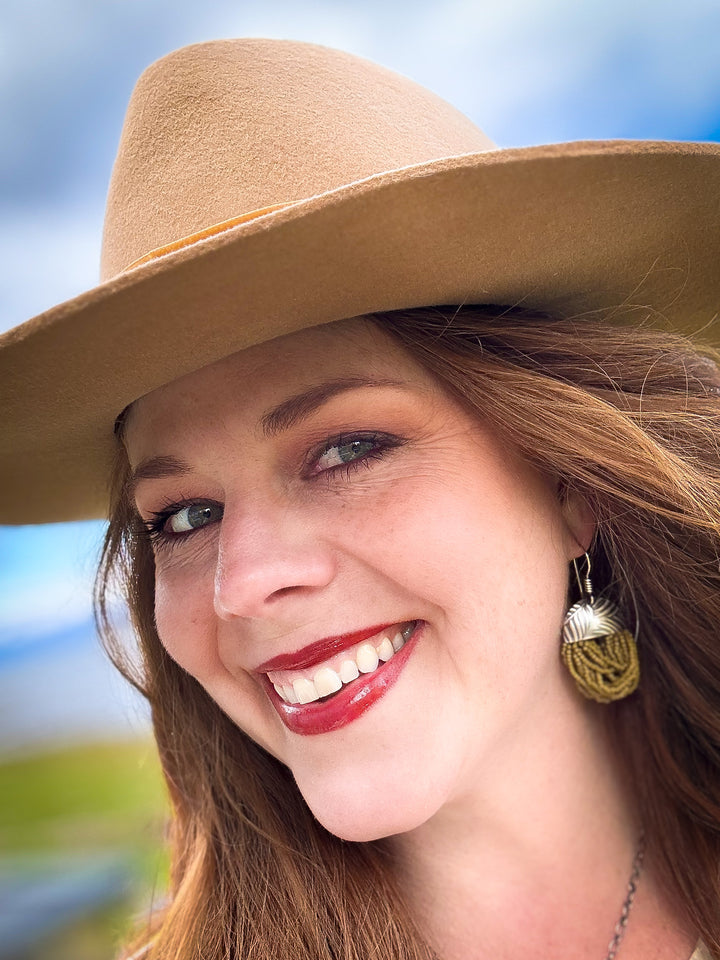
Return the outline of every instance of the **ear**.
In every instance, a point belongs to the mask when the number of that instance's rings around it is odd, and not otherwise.
[[[566,530],[567,556],[568,561],[581,556],[589,549],[596,531],[596,520],[586,499],[576,491],[568,487],[561,482],[558,488],[558,494]]]

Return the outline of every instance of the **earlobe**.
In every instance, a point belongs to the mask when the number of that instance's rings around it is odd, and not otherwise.
[[[564,521],[567,534],[567,557],[568,561],[583,555],[590,547],[596,531],[596,520],[588,502],[582,495],[570,488],[561,481],[558,491]]]

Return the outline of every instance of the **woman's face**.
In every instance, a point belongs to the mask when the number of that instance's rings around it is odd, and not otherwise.
[[[157,390],[132,405],[126,436],[137,508],[152,532],[156,566],[156,617],[159,636],[173,659],[192,674],[236,724],[290,768],[312,811],[329,830],[346,839],[364,840],[408,831],[485,784],[500,760],[523,756],[540,730],[577,700],[560,668],[558,652],[570,561],[590,532],[558,498],[554,484],[519,460],[505,442],[456,403],[388,336],[368,321],[352,320],[300,332],[244,351]]]

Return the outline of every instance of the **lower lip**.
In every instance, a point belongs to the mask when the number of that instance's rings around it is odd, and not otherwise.
[[[343,727],[360,717],[393,686],[414,649],[424,625],[420,620],[411,636],[399,651],[390,660],[370,674],[359,678],[347,685],[326,701],[317,701],[304,705],[287,703],[279,697],[267,678],[265,685],[271,701],[283,722],[291,732],[302,735],[314,735],[331,732]]]

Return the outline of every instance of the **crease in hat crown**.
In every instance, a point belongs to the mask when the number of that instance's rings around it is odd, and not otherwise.
[[[110,185],[104,231],[101,276],[104,281],[148,259],[200,240],[224,225],[328,192],[378,174],[448,157],[494,150],[493,142],[464,115],[436,95],[408,79],[369,61],[329,48],[291,41],[245,39],[208,42],[183,48],[153,63],[141,76],[131,98]]]

